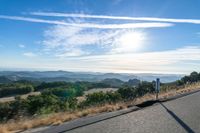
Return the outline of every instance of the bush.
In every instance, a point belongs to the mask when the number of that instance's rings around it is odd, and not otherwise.
[[[46,95],[47,94],[41,94],[43,95],[34,96],[30,96],[28,97],[26,102],[27,104],[27,109],[28,113],[33,114],[31,115],[36,114],[41,114],[45,112],[46,113],[50,113],[58,111],[60,109],[59,106],[59,98],[54,95],[50,94]],[[44,110],[46,109],[47,111]]]
[[[124,88],[120,88],[118,91],[118,92],[121,96],[123,99],[127,100],[131,100],[135,99],[137,95],[136,92],[136,88],[134,87],[122,87]]]
[[[121,95],[117,92],[107,92],[106,94],[108,97],[107,101],[111,103],[113,103],[114,101],[114,103],[119,101],[123,99],[122,98]]]
[[[5,120],[13,118],[14,114],[13,115],[13,110],[12,109],[8,103],[0,103],[0,121],[7,121]]]
[[[150,82],[144,81],[140,83],[139,84],[136,88],[136,91],[135,92],[138,97],[139,95],[139,97],[144,95],[148,93],[152,93],[156,90],[155,89],[153,82]]]
[[[42,92],[42,94],[48,94],[46,95],[51,94],[52,94],[58,97],[63,98],[70,98],[71,96],[71,98],[76,96],[76,91],[73,89],[58,88],[52,88],[54,89],[49,89]]]
[[[0,97],[3,97],[15,95],[26,94],[31,92],[34,91],[34,87],[32,85],[28,84],[15,83],[13,84],[5,84],[0,87]]]
[[[198,73],[194,71],[195,72],[193,72],[188,76],[183,76],[185,77],[181,78],[181,82],[184,84],[191,83],[195,82],[200,81],[200,73]]]
[[[118,92],[114,92],[110,91],[112,92],[105,92],[107,93],[101,92],[95,92],[91,94],[86,95],[86,100],[85,103],[84,101],[85,105],[89,106],[87,105],[97,105],[107,103],[116,102],[120,100],[121,100],[121,96]]]

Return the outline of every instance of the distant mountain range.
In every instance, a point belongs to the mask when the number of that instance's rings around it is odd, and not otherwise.
[[[79,72],[58,71],[57,71],[0,71],[0,83],[6,83],[14,81],[22,80],[37,81],[43,81],[47,82],[60,81],[66,81],[70,82],[81,81],[88,81],[92,82],[101,81],[107,79],[111,79],[113,78],[118,79],[123,81],[127,81],[130,79],[137,79],[145,81],[152,81],[156,79],[156,78],[160,78],[161,80],[161,82],[171,82],[181,78],[181,77],[185,75],[169,74],[133,74],[105,73]]]

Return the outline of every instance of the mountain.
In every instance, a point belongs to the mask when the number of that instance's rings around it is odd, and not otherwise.
[[[113,88],[118,88],[124,84],[124,82],[122,80],[114,78],[107,78],[103,80],[102,79],[101,83],[107,84],[111,86]]]
[[[137,76],[139,80],[144,81],[152,81],[156,79],[156,78],[160,78],[160,81],[164,83],[168,82],[172,82],[177,80],[186,75],[176,74],[154,74],[146,73],[148,74],[144,73],[146,74],[136,74],[136,76]]]
[[[132,86],[137,86],[140,82],[140,80],[136,79],[129,79],[128,82],[125,82],[125,85]]]
[[[13,81],[9,79],[4,76],[0,76],[0,83],[9,83]]]
[[[181,78],[184,75],[166,74],[133,74],[109,73],[102,73],[82,72],[77,72],[59,71],[0,71],[0,75],[2,79],[1,79],[0,83],[4,82],[15,81],[21,80],[40,81],[50,82],[57,81],[66,81],[70,82],[81,81],[88,81],[92,82],[101,81],[105,79],[118,79],[122,81],[126,82],[130,79],[137,79],[145,81],[151,81],[157,79],[155,78],[160,78],[161,80],[161,82],[169,82],[174,81]]]

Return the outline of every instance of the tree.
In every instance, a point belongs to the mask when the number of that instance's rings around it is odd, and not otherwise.
[[[195,72],[193,72],[190,74],[191,82],[197,82],[198,80],[199,74],[198,73],[194,71]]]

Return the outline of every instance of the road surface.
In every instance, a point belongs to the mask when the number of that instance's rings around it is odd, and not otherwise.
[[[67,131],[66,133],[200,133],[200,92],[198,92],[193,94],[189,95],[170,101],[162,103],[156,103],[156,105],[150,106],[134,112],[119,116],[109,119],[92,124]]]

